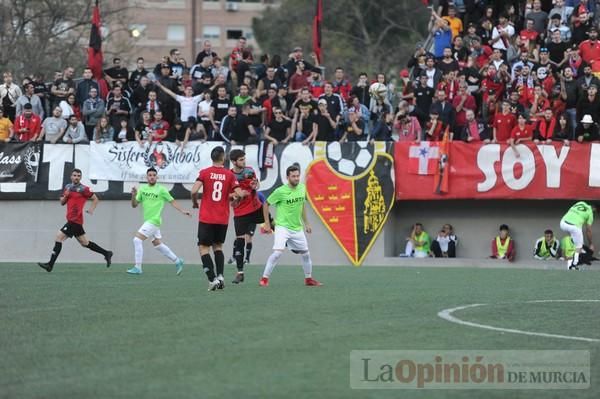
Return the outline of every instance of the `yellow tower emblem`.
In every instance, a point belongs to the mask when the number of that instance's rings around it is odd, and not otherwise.
[[[365,209],[363,213],[364,219],[364,233],[366,234],[370,232],[373,233],[377,231],[380,226],[385,220],[387,210],[385,200],[383,196],[382,189],[378,178],[375,174],[374,170],[371,169],[366,190],[367,195],[364,203]]]

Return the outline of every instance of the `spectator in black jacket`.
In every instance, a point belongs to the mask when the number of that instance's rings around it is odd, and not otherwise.
[[[442,89],[437,91],[436,96],[436,100],[432,104],[430,109],[430,113],[436,111],[440,119],[445,125],[449,125],[452,130],[455,120],[455,111],[450,102],[446,101],[446,91]]]

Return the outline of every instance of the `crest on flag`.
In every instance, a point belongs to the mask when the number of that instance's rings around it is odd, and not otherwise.
[[[367,255],[384,225],[394,202],[394,186],[392,177],[393,169],[393,159],[391,155],[376,150],[368,167],[361,173],[354,176],[347,176],[335,171],[325,158],[316,158],[309,166],[306,172],[306,182],[308,198],[313,208],[321,220],[353,264],[358,267]]]

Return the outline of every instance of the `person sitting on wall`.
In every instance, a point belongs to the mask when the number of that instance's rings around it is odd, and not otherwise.
[[[559,257],[559,253],[560,245],[559,240],[554,237],[552,230],[548,229],[544,231],[544,236],[539,238],[536,242],[534,248],[534,258],[538,260],[543,260],[556,259]]]
[[[509,228],[507,224],[502,224],[499,229],[499,235],[495,237],[492,241],[491,246],[492,250],[492,254],[491,258],[496,259],[506,259],[510,261],[510,262],[514,261],[516,253],[515,248],[514,240],[510,237],[509,232]]]
[[[456,247],[458,240],[453,230],[452,225],[448,224],[444,224],[436,239],[432,241],[431,246],[431,251],[436,258],[444,257],[443,258],[456,258]]]
[[[404,256],[409,257],[422,258],[427,258],[430,254],[430,239],[429,234],[425,232],[421,223],[416,223],[412,228],[411,235],[407,239],[406,247]]]

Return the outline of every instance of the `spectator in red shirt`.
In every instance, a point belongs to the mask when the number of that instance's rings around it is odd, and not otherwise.
[[[341,95],[344,101],[348,101],[352,87],[350,83],[344,76],[344,69],[338,66],[335,70],[335,76],[332,82],[333,89],[334,93]],[[318,96],[313,96],[318,98],[320,96],[316,95]]]
[[[309,82],[308,80],[311,75],[311,72],[305,70],[305,66],[303,61],[298,61],[296,64],[296,70],[294,74],[290,78],[289,85],[289,89],[288,94],[293,98],[295,98],[301,90],[301,89],[309,86]]]
[[[472,53],[476,58],[476,63],[478,68],[482,68],[487,64],[490,57],[493,52],[490,46],[486,45],[482,45],[481,38],[477,37],[472,38],[472,43],[473,49]]]
[[[160,142],[166,138],[170,127],[168,122],[162,119],[163,115],[162,116],[162,111],[157,111],[154,116],[154,121],[150,123],[151,134],[151,140],[154,142]]]
[[[425,132],[425,136],[427,141],[441,141],[446,127],[444,123],[439,119],[439,113],[435,110],[430,111],[430,120],[426,125]]]
[[[547,144],[551,144],[557,122],[555,117],[553,109],[549,108],[544,111],[544,117],[540,119],[538,123],[534,132],[534,141],[536,144],[543,143]]]
[[[531,126],[527,124],[526,118],[524,114],[519,114],[517,121],[517,125],[513,127],[508,143],[516,154],[517,158],[519,158],[520,154],[516,146],[522,142],[531,141],[533,137]]]
[[[247,39],[243,36],[238,39],[238,45],[232,51],[229,58],[229,70],[232,72],[238,71],[237,70],[238,63],[242,60],[242,53],[245,51],[251,51],[247,47]],[[249,56],[250,60],[254,59],[253,58],[251,52]],[[238,77],[240,80],[244,77]]]
[[[596,61],[600,60],[600,43],[598,40],[598,32],[596,28],[592,26],[588,31],[588,35],[589,39],[582,42],[579,46],[580,55],[585,62],[593,65]]]
[[[507,101],[503,101],[501,108],[501,113],[496,113],[493,124],[493,143],[504,143],[508,141],[511,137],[511,133],[516,124],[516,120],[515,116],[511,113],[510,108],[510,103]]]
[[[456,114],[454,131],[457,132],[461,131],[465,126],[467,121],[466,114],[466,110],[471,110],[475,112],[477,108],[475,98],[467,92],[468,85],[464,82],[460,83],[458,93],[455,97],[452,102],[452,106],[454,107]]]
[[[526,28],[521,31],[519,36],[521,40],[522,51],[528,53],[532,51],[536,46],[539,38],[539,34],[534,28],[534,23],[533,19],[528,18],[526,21]]]
[[[15,122],[13,127],[14,135],[19,142],[36,141],[40,139],[39,135],[41,130],[41,118],[33,113],[31,104],[28,103],[23,106],[23,113],[19,116],[15,118]]]

